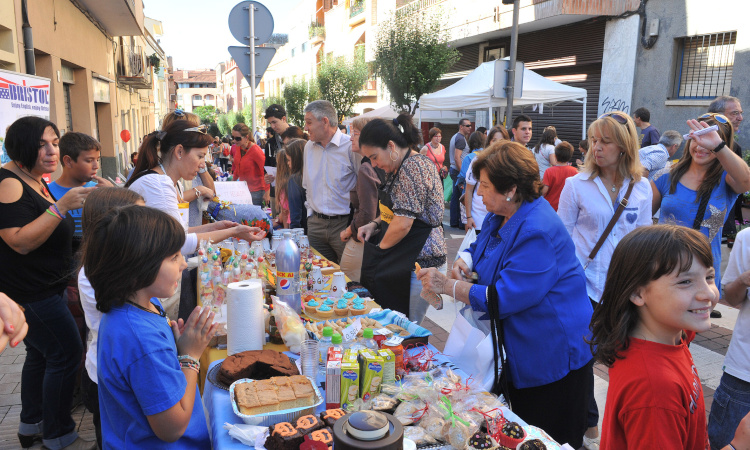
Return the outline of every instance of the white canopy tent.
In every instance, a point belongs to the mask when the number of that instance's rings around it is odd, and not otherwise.
[[[423,120],[431,122],[437,122],[449,124],[458,124],[462,118],[467,118],[474,121],[475,115],[473,111],[467,111],[467,114],[462,114],[461,110],[457,111],[425,111],[421,116]],[[368,117],[388,119],[392,119],[397,117],[398,113],[392,109],[391,105],[386,105],[355,117],[345,119],[342,123],[348,126],[356,117]],[[415,116],[419,116],[420,112],[418,107]]]
[[[426,118],[426,114],[439,111],[487,110],[492,118],[492,108],[505,108],[507,104],[506,98],[494,97],[495,68],[496,60],[482,64],[473,71],[449,87],[433,93],[424,95],[420,98],[419,103],[421,114],[420,120],[431,120]],[[514,97],[514,107],[521,106],[550,104],[554,105],[566,101],[572,101],[583,105],[582,124],[582,139],[586,134],[586,105],[587,93],[585,89],[569,86],[549,80],[526,68],[523,73],[523,86],[522,97]]]

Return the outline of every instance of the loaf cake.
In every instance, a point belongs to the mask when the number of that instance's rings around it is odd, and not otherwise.
[[[299,372],[295,364],[285,355],[279,352],[271,350],[254,350],[238,353],[228,357],[222,362],[220,370],[218,374],[218,380],[228,385],[242,378],[248,378],[256,380],[265,380],[277,376],[285,376],[298,375]]]
[[[236,384],[234,390],[237,407],[241,414],[254,415],[295,408],[313,406],[315,398],[314,390],[309,380],[301,375],[293,377],[275,377],[271,379]]]

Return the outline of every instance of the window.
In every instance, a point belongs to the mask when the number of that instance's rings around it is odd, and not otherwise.
[[[484,55],[483,62],[487,62],[501,59],[505,57],[505,47],[503,46],[489,47],[489,46],[484,49]]]
[[[193,100],[202,100],[202,96],[198,94],[194,94],[196,95],[193,95]]]
[[[294,57],[296,52],[296,48],[293,48],[291,51],[291,57]]]
[[[736,31],[704,35],[690,36],[677,39],[678,48],[677,63],[674,80],[674,97],[687,99],[714,98],[718,96],[729,94],[732,78],[736,37]]]
[[[304,53],[306,51],[307,47],[307,43],[305,42],[306,43],[302,43],[301,48],[301,52]]]
[[[205,100],[214,100],[214,96],[210,94],[206,94],[208,95],[205,95]]]
[[[65,83],[63,85],[64,95],[64,99],[65,119],[67,128],[66,132],[73,131],[72,119],[71,98],[71,84]]]

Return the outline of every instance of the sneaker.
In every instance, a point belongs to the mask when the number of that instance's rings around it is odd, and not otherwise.
[[[710,317],[713,318],[722,318],[722,315],[720,311],[716,310],[712,310],[710,313]]]
[[[584,435],[583,440],[583,448],[587,449],[588,450],[599,450],[600,446],[599,445],[600,441],[600,437],[594,438],[590,438]]]
[[[67,446],[62,449],[65,450],[96,450],[99,448],[96,441],[83,440],[80,436],[77,439]]]

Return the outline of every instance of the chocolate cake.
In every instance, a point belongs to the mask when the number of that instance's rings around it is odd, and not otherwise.
[[[332,446],[333,442],[333,437],[331,428],[326,427],[326,428],[321,429],[314,431],[310,434],[311,439],[325,443],[328,447]]]
[[[269,450],[298,450],[304,439],[303,435],[291,424],[288,422],[282,422],[270,427],[270,432],[265,444],[265,448]]]
[[[482,450],[497,449],[498,445],[494,441],[488,434],[487,434],[480,431],[475,433],[468,440],[466,445],[467,449],[480,449]]]
[[[296,422],[296,428],[303,434],[307,434],[318,430],[324,426],[322,422],[316,416],[312,415],[304,415],[306,416],[299,417]]]
[[[320,419],[324,422],[325,426],[332,428],[335,423],[339,418],[343,417],[346,413],[341,409],[330,409],[320,413]]]
[[[522,439],[525,435],[525,434],[522,428],[518,423],[514,422],[508,422],[503,425],[502,429],[502,433],[507,436],[514,439]]]
[[[546,446],[541,440],[537,439],[527,441],[523,442],[518,448],[521,450],[547,450]]]
[[[218,380],[228,385],[239,379],[246,378],[258,380],[264,380],[278,376],[290,376],[299,374],[297,367],[286,355],[272,350],[255,350],[238,353],[228,357],[222,362],[218,376]]]

